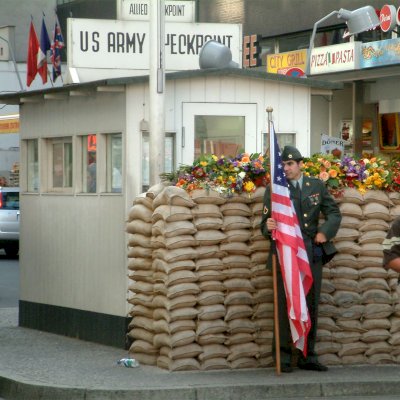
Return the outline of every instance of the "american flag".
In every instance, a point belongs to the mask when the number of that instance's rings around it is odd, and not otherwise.
[[[52,77],[54,83],[56,81],[57,77],[61,75],[61,51],[64,46],[64,41],[59,22],[56,15],[56,20],[53,35],[53,42],[51,46],[51,61],[53,66],[52,73]]]
[[[272,122],[270,122],[270,148],[271,170],[271,216],[277,223],[277,229],[274,231],[273,238],[275,242],[285,290],[287,303],[287,309],[293,343],[299,349],[306,355],[307,351],[307,336],[311,326],[311,322],[306,303],[306,296],[312,284],[312,276],[308,259],[297,216],[291,199],[287,181],[283,169],[280,151]]]

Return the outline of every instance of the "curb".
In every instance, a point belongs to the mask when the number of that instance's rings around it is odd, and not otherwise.
[[[184,400],[253,400],[315,398],[321,397],[326,398],[333,398],[343,396],[391,396],[400,394],[400,382],[393,380],[382,381],[354,382],[297,383],[284,382],[273,384],[214,386],[194,386],[170,388],[125,389],[94,389],[41,385],[23,382],[0,376],[0,395],[9,400],[103,400]]]

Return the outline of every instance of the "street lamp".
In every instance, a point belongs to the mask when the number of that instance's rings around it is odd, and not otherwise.
[[[348,32],[345,37],[349,36],[373,29],[378,26],[380,22],[375,10],[372,6],[365,6],[358,9],[351,11],[343,9],[343,8],[337,11],[333,11],[315,23],[313,29],[311,37],[308,51],[307,56],[306,71],[306,75],[309,75],[310,71],[310,64],[311,54],[314,47],[314,41],[318,25],[326,20],[332,16],[336,14],[338,18],[345,20],[348,28]]]

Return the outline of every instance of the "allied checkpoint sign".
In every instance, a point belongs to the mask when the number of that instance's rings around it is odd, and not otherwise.
[[[119,0],[117,3],[117,20],[135,20],[150,21],[150,0]],[[165,0],[164,6],[165,22],[195,22],[195,1],[181,0]]]
[[[96,19],[79,19],[69,18],[67,24],[68,44],[68,68],[116,69],[133,70],[149,70],[149,49],[150,45],[149,30],[149,22],[145,21],[102,20]],[[241,24],[199,23],[171,23],[165,23],[165,67],[166,71],[190,70],[199,68],[199,54],[202,47],[208,40],[215,40],[229,47],[232,53],[232,60],[242,65],[242,32]],[[113,77],[111,70],[109,77]]]

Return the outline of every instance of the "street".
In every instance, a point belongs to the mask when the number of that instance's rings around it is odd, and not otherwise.
[[[18,307],[19,293],[19,261],[18,257],[10,257],[6,256],[3,250],[0,250],[0,308]]]

